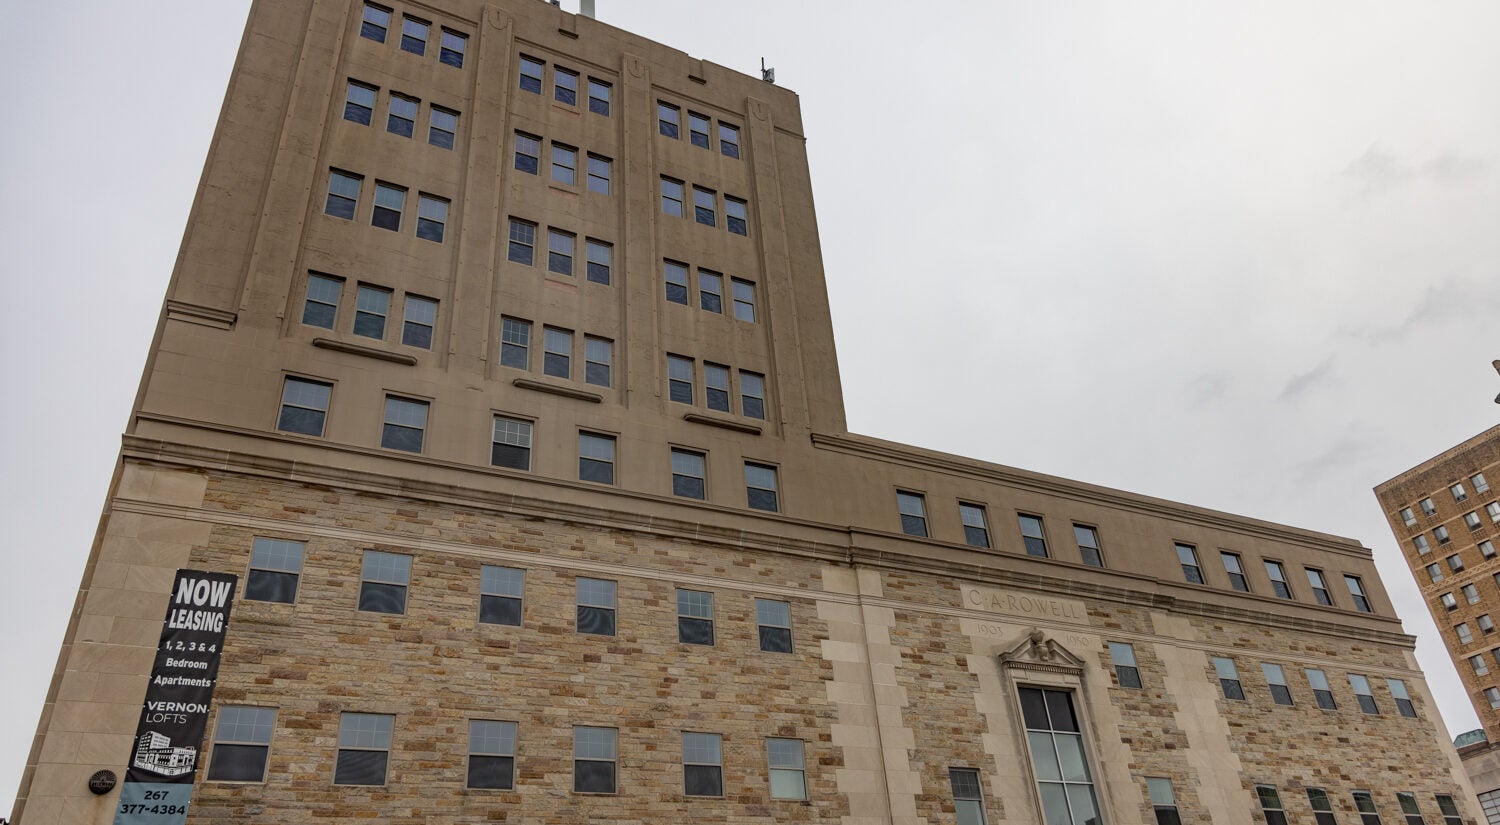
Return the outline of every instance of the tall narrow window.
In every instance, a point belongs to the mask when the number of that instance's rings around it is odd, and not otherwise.
[[[408,294],[405,299],[402,339],[402,344],[425,349],[431,349],[437,309],[437,302],[427,298]]]
[[[540,94],[542,89],[545,64],[539,60],[522,55],[520,59],[519,74],[519,86],[524,91]]]
[[[923,537],[928,537],[927,522],[925,512],[925,500],[922,494],[902,491],[897,491],[898,511],[903,532],[908,535]]]
[[[1124,688],[1140,689],[1142,684],[1132,644],[1127,643],[1109,642],[1109,649],[1118,684]]]
[[[1409,718],[1417,718],[1417,714],[1403,679],[1387,678],[1387,684],[1401,716]]]
[[[405,17],[403,21],[402,34],[400,48],[404,51],[420,56],[424,55],[429,33],[429,23],[410,17]]]
[[[323,275],[309,274],[307,290],[302,319],[302,324],[328,329],[334,327],[343,285],[343,280]]]
[[[616,791],[617,730],[613,728],[585,727],[579,726],[574,728],[574,792],[612,794]]]
[[[459,113],[436,106],[431,106],[428,139],[429,144],[441,148],[450,150],[454,148]]]
[[[553,142],[551,150],[551,177],[554,181],[572,187],[576,181],[577,157],[577,149]]]
[[[1305,672],[1316,702],[1319,708],[1327,710],[1336,710],[1337,706],[1326,675],[1322,669],[1306,668]]]
[[[343,119],[362,125],[370,125],[377,95],[377,89],[350,80],[347,85],[345,106],[343,115]]]
[[[1461,644],[1466,645],[1472,643],[1473,639],[1472,632],[1469,626],[1466,622],[1462,622],[1454,626],[1454,631]]]
[[[567,379],[571,377],[571,357],[574,334],[570,331],[551,327],[544,327],[544,358],[543,371],[545,375]]]
[[[1212,657],[1211,660],[1221,687],[1223,695],[1227,699],[1244,701],[1246,697],[1235,665],[1232,659],[1224,657]]]
[[[1368,613],[1372,611],[1372,607],[1363,587],[1361,577],[1345,574],[1343,578],[1357,610]]]
[[[706,462],[704,453],[674,448],[671,450],[672,490],[674,496],[703,500],[706,496]]]
[[[1472,511],[1464,515],[1464,521],[1467,527],[1471,530],[1478,530],[1482,523],[1477,511]]]
[[[723,797],[722,741],[720,735],[684,732],[682,741],[684,776],[684,796]]]
[[[611,195],[612,163],[611,159],[589,153],[587,157],[587,189],[591,192],[604,195]]]
[[[1449,490],[1455,502],[1464,502],[1468,496],[1461,481],[1450,486]]]
[[[1362,712],[1366,714],[1376,715],[1380,713],[1367,678],[1363,675],[1350,673],[1348,677],[1352,688]]]
[[[555,229],[548,229],[548,270],[558,274],[571,277],[573,273],[573,265],[576,242],[576,235]]]
[[[770,794],[772,799],[789,800],[805,800],[807,796],[804,755],[804,744],[802,740],[772,738],[767,740],[767,748]]]
[[[692,145],[706,149],[710,149],[710,118],[690,111],[688,112],[690,140]]]
[[[779,509],[776,467],[747,461],[744,466],[748,505],[751,508],[776,513]]]
[[[1378,813],[1371,793],[1367,791],[1353,791],[1352,796],[1355,806],[1361,817],[1361,825],[1383,825]]]
[[[679,643],[711,646],[715,644],[713,593],[707,592],[678,589],[676,593],[677,603]]]
[[[1287,819],[1276,788],[1268,785],[1256,785],[1256,792],[1263,816],[1267,825],[1287,825]]]
[[[723,313],[723,278],[721,274],[699,268],[699,282],[700,308],[706,311],[719,314]]]
[[[1175,548],[1184,577],[1187,582],[1197,584],[1204,584],[1195,548],[1191,545],[1176,543]]]
[[[360,33],[362,37],[381,43],[385,42],[390,24],[391,10],[386,8],[369,3],[364,3]]]
[[[1500,709],[1500,688],[1490,687],[1484,688],[1484,695],[1489,704],[1492,709]]]
[[[1415,515],[1411,507],[1406,507],[1400,509],[1399,513],[1403,521],[1406,526],[1413,526],[1417,523]]]
[[[304,558],[305,542],[256,537],[253,541],[245,592],[245,599],[289,604],[294,603]]]
[[[388,132],[402,137],[411,138],[414,133],[414,128],[420,104],[417,100],[393,93],[390,97],[387,128]]]
[[[670,104],[658,102],[658,128],[661,135],[674,139],[679,138],[680,128],[680,109]]]
[[[1240,556],[1232,552],[1221,551],[1221,557],[1232,588],[1241,592],[1250,592],[1248,579],[1244,572]]]
[[[973,769],[949,768],[950,788],[953,797],[956,825],[986,825],[982,790],[978,771]]]
[[[264,781],[266,765],[276,712],[273,708],[226,705],[220,708],[216,728],[211,761],[207,779],[213,781],[258,783]]]
[[[711,227],[716,225],[716,193],[712,190],[694,186],[694,207],[695,219],[697,223]]]
[[[1328,589],[1322,571],[1311,568],[1304,569],[1318,605],[1333,606],[1334,602]]]
[[[740,158],[740,131],[738,127],[719,121],[720,151],[724,156],[736,159]]]
[[[982,548],[990,548],[991,546],[986,517],[985,509],[982,505],[959,502],[959,509],[966,542],[970,546]]]
[[[1472,605],[1478,603],[1480,599],[1477,587],[1473,584],[1465,584],[1460,589],[1465,597],[1467,603]]]
[[[390,300],[392,295],[391,291],[385,288],[362,284],[358,288],[353,332],[357,335],[378,339],[383,339],[385,332],[385,325],[389,311]]]
[[[517,723],[511,722],[480,720],[470,720],[469,759],[467,773],[467,787],[477,789],[508,790],[514,787],[515,766],[514,766]]]
[[[1446,562],[1450,570],[1455,573],[1460,572],[1465,568],[1461,558],[1457,553],[1446,557]]]
[[[416,234],[418,238],[439,243],[443,243],[448,216],[449,200],[425,194],[419,194],[419,204]]]
[[[364,552],[358,607],[360,611],[394,614],[404,614],[406,609],[407,592],[410,581],[411,565],[411,556],[368,550]]]
[[[1425,821],[1422,815],[1414,793],[1410,792],[1398,792],[1396,796],[1407,825],[1425,825]]]
[[[590,112],[607,117],[611,114],[612,86],[608,83],[590,77],[588,81],[589,108]]]
[[[522,625],[524,584],[524,571],[517,568],[483,565],[481,572],[480,623],[518,626]]]
[[[280,431],[316,436],[322,436],[332,387],[329,383],[293,377],[286,377],[277,426]]]
[[[380,786],[385,784],[394,717],[389,714],[341,713],[334,785]]]
[[[1334,814],[1332,804],[1325,790],[1321,788],[1307,788],[1309,804],[1314,813],[1316,825],[1337,825],[1337,820]]]
[[[1495,632],[1495,625],[1490,614],[1481,614],[1476,619],[1477,624],[1483,634],[1488,635]]]
[[[614,436],[584,432],[579,433],[579,480],[613,485],[615,469],[615,447],[616,441]]]
[[[613,249],[611,244],[588,237],[586,241],[586,277],[589,282],[606,285],[611,285]]]
[[[441,33],[439,59],[442,64],[458,68],[462,68],[464,61],[467,43],[467,36],[444,28]]]
[[[704,367],[706,405],[709,409],[724,412],[730,412],[730,373],[729,368],[724,366],[705,362]]]
[[[594,336],[585,336],[585,383],[610,388],[612,380],[612,341]]]
[[[531,322],[512,318],[502,318],[500,365],[524,370],[529,368],[529,350],[531,327]]]
[[[1025,550],[1028,555],[1043,558],[1049,557],[1043,524],[1041,517],[1024,514],[1019,514],[1018,521]]]
[[[1432,516],[1436,514],[1436,509],[1435,504],[1431,498],[1428,497],[1421,500],[1419,503],[1420,508],[1425,516]]]
[[[1483,473],[1478,473],[1469,478],[1477,495],[1486,492],[1490,489],[1487,481]]]
[[[743,236],[748,234],[747,202],[741,199],[725,195],[726,226],[729,232],[735,234]]]
[[[1075,711],[1071,692],[1022,687],[1019,692],[1030,752],[1046,822],[1050,825],[1097,822],[1100,815],[1080,725]]]
[[[579,73],[560,67],[554,66],[554,99],[558,102],[570,106],[576,106],[579,84]]]
[[[1292,593],[1283,566],[1280,562],[1265,560],[1264,567],[1272,585],[1273,590],[1276,596],[1283,599],[1293,599]]]
[[[538,173],[541,138],[518,131],[514,135],[513,165],[516,170],[534,175]]]
[[[491,457],[492,465],[520,470],[529,470],[532,446],[532,422],[504,416],[496,415],[493,420],[492,448]]]
[[[1075,540],[1079,549],[1081,561],[1086,565],[1103,568],[1104,564],[1097,529],[1089,526],[1074,524]]]
[[[362,181],[361,177],[337,171],[330,171],[329,186],[325,207],[325,214],[344,219],[353,219],[360,191]]]
[[[684,183],[667,177],[661,177],[661,205],[663,213],[676,217],[682,217],[684,213]]]
[[[428,408],[428,402],[387,396],[386,400],[381,445],[386,448],[418,453],[422,452]]]
[[[753,282],[732,278],[733,315],[738,320],[752,323],[756,322],[755,299],[755,287]]]
[[[1425,554],[1430,552],[1430,548],[1429,543],[1425,535],[1420,534],[1413,537],[1413,543],[1419,554]]]
[[[1444,794],[1435,794],[1435,800],[1445,825],[1463,825],[1463,820],[1452,796]]]
[[[1148,777],[1146,781],[1149,799],[1152,805],[1157,825],[1181,825],[1180,813],[1178,809],[1172,784],[1170,778]]]
[[[756,598],[756,611],[760,650],[765,652],[788,653],[793,652],[790,606],[788,602]]]
[[[694,361],[690,359],[674,355],[668,355],[669,400],[673,402],[687,404],[694,404],[694,389],[693,385],[694,371]]]
[[[665,259],[663,265],[666,299],[670,302],[686,305],[688,304],[688,265]]]
[[[577,621],[576,628],[578,633],[608,636],[614,636],[616,624],[616,582],[613,581],[579,577],[577,581]]]
[[[529,266],[533,264],[537,225],[533,223],[512,218],[509,221],[509,232],[507,256],[509,261]]]
[[[765,403],[764,378],[761,374],[740,370],[741,413],[748,418],[765,419]]]
[[[1287,683],[1283,668],[1279,665],[1268,663],[1262,663],[1262,669],[1272,695],[1275,704],[1289,706],[1294,704],[1291,692]]]

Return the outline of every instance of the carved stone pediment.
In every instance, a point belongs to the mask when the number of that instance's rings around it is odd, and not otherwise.
[[[1081,678],[1084,670],[1084,661],[1039,629],[1033,628],[1018,644],[997,656],[1002,668],[1049,672],[1072,675]]]

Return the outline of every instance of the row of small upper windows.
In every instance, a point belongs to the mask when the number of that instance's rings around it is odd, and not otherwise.
[[[543,325],[541,370],[544,375],[570,380],[574,378],[573,364],[578,360],[574,352],[576,336],[572,330]],[[533,325],[531,321],[512,317],[503,317],[501,327],[500,365],[523,370],[531,370],[532,333]],[[608,388],[612,386],[613,341],[599,336],[584,335],[583,378],[587,384]]]
[[[1267,825],[1287,825],[1288,819],[1277,789],[1271,785],[1258,784],[1255,788],[1257,801]],[[1316,825],[1337,825],[1333,804],[1325,789],[1312,787],[1306,789],[1309,804]],[[1351,796],[1354,812],[1359,814],[1361,825],[1383,825],[1372,794],[1367,791],[1354,791]],[[1402,791],[1395,794],[1405,825],[1426,825],[1415,793]],[[1463,820],[1452,795],[1435,793],[1434,798],[1445,825],[1463,825]],[[1163,818],[1161,805],[1156,805],[1158,825],[1181,825],[1174,805],[1170,818]],[[1153,793],[1153,804],[1157,800]]]
[[[1463,521],[1470,531],[1477,531],[1482,527],[1483,521],[1477,510],[1464,514]],[[1451,540],[1451,533],[1445,525],[1437,525],[1432,531],[1433,538],[1439,545],[1448,544]],[[1430,552],[1432,546],[1425,534],[1419,533],[1412,537],[1414,547],[1421,555]],[[1500,502],[1489,502],[1484,509],[1492,524],[1500,524]]]
[[[334,169],[329,172],[329,184],[324,213],[339,218],[353,220],[359,210],[364,179],[361,175]],[[401,232],[409,189],[398,185],[376,180],[370,215],[371,226]],[[450,200],[426,193],[419,193],[416,226],[416,237],[440,243],[444,240]]]
[[[1496,549],[1492,540],[1485,540],[1477,543],[1477,548],[1480,552],[1483,560],[1489,560],[1496,557]],[[1435,584],[1444,580],[1445,576],[1441,565],[1437,563],[1431,563],[1426,566],[1426,571],[1431,583]],[[1446,557],[1445,562],[1451,573],[1460,573],[1466,568],[1460,554],[1456,553]]]
[[[1296,598],[1284,564],[1274,560],[1263,560],[1263,565],[1273,593],[1278,598],[1292,600]],[[1220,555],[1232,589],[1246,593],[1253,592],[1239,554],[1221,550]],[[1176,542],[1175,548],[1186,582],[1205,585],[1195,546]],[[1318,569],[1304,566],[1303,571],[1317,605],[1337,607],[1323,572]],[[1368,613],[1373,611],[1360,577],[1347,573],[1342,576],[1351,600],[1356,610]]]
[[[724,294],[724,276],[720,273],[699,267],[697,280],[698,304],[701,310],[721,315],[725,313]],[[665,288],[665,296],[668,302],[686,305],[690,304],[689,264],[664,258],[663,269]],[[736,320],[752,323],[756,321],[755,300],[755,285],[751,281],[731,277],[731,303],[732,315]]]
[[[688,122],[688,138],[691,145],[711,151],[713,144],[710,132],[713,127],[713,118],[689,110],[687,114]],[[679,106],[658,100],[658,129],[660,135],[674,139],[681,139],[682,110]],[[740,128],[720,119],[717,123],[720,153],[724,156],[735,159],[740,159]]]
[[[392,91],[387,96],[386,132],[408,139],[414,136],[422,104],[420,99]],[[379,87],[349,79],[342,119],[361,125],[371,126],[380,91]],[[460,112],[429,103],[429,112],[427,141],[430,145],[449,150],[454,148]]]
[[[421,58],[427,54],[433,28],[431,21],[407,14],[403,14],[401,20],[399,47],[402,51]],[[360,31],[361,37],[383,44],[387,42],[393,22],[394,9],[370,3],[364,3]],[[441,26],[438,54],[438,59],[441,64],[459,68],[463,68],[468,36],[460,32]]]
[[[701,399],[697,391],[697,360],[683,356],[668,354],[668,397],[671,402],[689,405],[702,405],[711,410],[727,413],[735,413],[734,394],[730,381],[735,373],[730,367],[704,361],[702,371],[704,392]],[[764,420],[766,416],[764,375],[741,369],[737,371],[739,387],[739,414],[749,418]]]
[[[1469,481],[1476,495],[1487,493],[1491,489],[1484,475],[1482,472],[1470,476]],[[1458,481],[1449,487],[1449,491],[1455,503],[1460,503],[1467,500],[1468,494],[1462,481]],[[1431,497],[1426,497],[1417,504],[1424,516],[1431,517],[1437,515],[1437,506]],[[1406,526],[1416,526],[1417,520],[1412,507],[1404,507],[1398,512]]]
[[[1247,701],[1246,694],[1234,660],[1229,657],[1213,656],[1211,661],[1225,699]],[[1289,706],[1296,705],[1283,665],[1262,662],[1261,668],[1274,704]],[[1141,680],[1134,667],[1134,657],[1129,645],[1110,642],[1117,678],[1123,687],[1141,688]],[[1304,668],[1307,684],[1317,706],[1324,710],[1337,710],[1338,705],[1326,674],[1322,669]],[[1364,674],[1348,673],[1348,680],[1360,709],[1364,714],[1377,715],[1381,713],[1369,680]],[[1396,678],[1386,678],[1386,683],[1399,714],[1404,717],[1417,718],[1416,710],[1404,681]]]
[[[719,195],[715,190],[693,185],[693,213],[696,223],[717,228]],[[664,214],[676,217],[685,217],[685,182],[662,175],[661,180],[661,207]],[[725,217],[725,227],[730,233],[744,236],[748,235],[748,204],[746,200],[725,194],[723,198],[723,210]]]
[[[552,97],[555,102],[572,107],[578,107],[581,77],[578,71],[553,63],[552,70],[553,80]],[[519,58],[518,84],[521,91],[541,95],[544,89],[547,61],[521,54]],[[607,117],[611,115],[612,99],[612,85],[604,80],[587,77],[587,107],[590,112]]]
[[[574,276],[578,234],[558,227],[547,227],[547,271],[569,277]],[[533,221],[512,217],[508,219],[507,261],[526,266],[535,266],[537,239],[539,225]],[[585,275],[589,282],[610,286],[612,280],[613,258],[613,243],[593,238],[585,238]]]
[[[362,282],[357,285],[355,308],[348,327],[354,335],[385,341],[395,291],[387,287]],[[309,326],[327,329],[342,327],[337,318],[345,284],[345,279],[333,275],[309,273],[301,323]],[[401,345],[431,349],[439,305],[437,300],[406,292],[403,296],[403,319],[398,331]]]
[[[579,148],[553,141],[550,145],[550,175],[553,182],[570,187],[577,186]],[[538,174],[540,166],[540,157],[543,141],[541,137],[518,131],[514,135],[513,165],[516,170],[533,175]],[[612,184],[612,159],[589,151],[586,155],[586,189],[590,192],[605,195],[611,194]]]

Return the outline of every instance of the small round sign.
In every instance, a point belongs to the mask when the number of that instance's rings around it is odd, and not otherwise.
[[[90,791],[96,795],[102,795],[107,793],[115,787],[117,782],[117,776],[113,771],[105,769],[97,771],[89,777],[88,786]]]

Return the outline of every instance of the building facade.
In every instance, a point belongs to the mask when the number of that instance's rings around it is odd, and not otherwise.
[[[1376,487],[1375,492],[1480,719],[1486,741],[1462,748],[1463,761],[1490,823],[1500,823],[1500,731],[1500,638],[1494,623],[1500,616],[1500,562],[1496,561],[1500,535],[1500,499],[1490,480],[1500,480],[1500,426],[1493,427]]]
[[[845,421],[798,101],[791,92],[536,0],[406,2],[256,0],[14,812],[19,825],[113,822],[121,791],[89,792],[93,772],[123,769],[142,740],[136,729],[179,570],[238,577],[201,752],[153,759],[196,768],[187,822],[655,822],[671,818],[838,823],[1104,823],[1473,820],[1472,793],[1367,550],[1355,541],[852,434]]]

